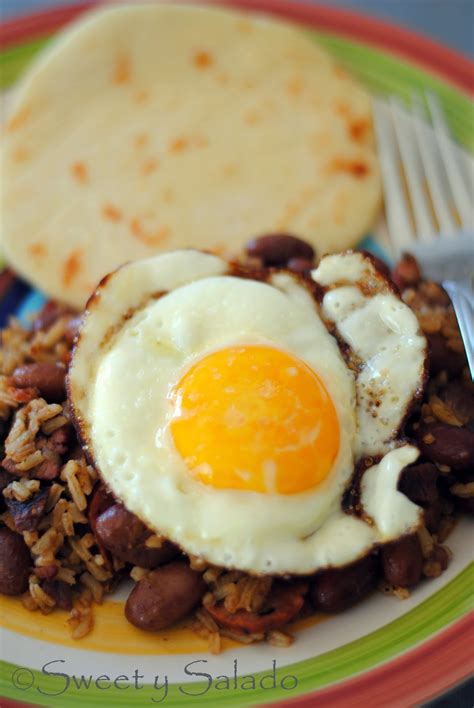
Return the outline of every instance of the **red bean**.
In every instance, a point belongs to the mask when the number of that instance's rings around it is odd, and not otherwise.
[[[287,234],[268,234],[249,241],[246,247],[246,253],[250,256],[261,258],[265,266],[285,266],[291,259],[300,258],[310,261],[314,261],[315,253],[313,247],[308,243],[294,236]]]
[[[126,603],[125,610],[125,616],[130,623],[144,630],[151,631],[157,631],[170,626],[186,616],[200,601],[206,590],[206,586],[200,574],[190,568],[189,564],[185,561],[175,561],[150,572],[140,580],[132,591]]]
[[[46,506],[49,496],[49,488],[43,488],[26,501],[22,502],[14,499],[7,499],[6,504],[14,522],[16,530],[20,533],[26,531],[35,531],[44,515]]]
[[[29,550],[21,535],[12,531],[8,527],[0,528],[0,593],[6,595],[16,595],[21,594],[27,590],[28,586],[28,580],[32,563]]]
[[[72,609],[73,599],[72,587],[63,581],[53,580],[47,579],[42,582],[41,587],[48,595],[54,599],[58,608],[68,611]]]
[[[3,497],[2,493],[4,489],[9,485],[12,480],[11,475],[6,471],[2,469],[0,469],[0,497]]]
[[[474,515],[474,497],[463,498],[454,496],[453,498],[456,506],[458,508],[467,514]]]
[[[59,318],[73,313],[74,312],[70,309],[52,300],[47,302],[38,314],[33,322],[33,327],[34,331],[47,331]]]
[[[96,529],[97,520],[104,511],[116,503],[115,499],[111,493],[104,484],[98,483],[89,499],[88,516],[91,527],[101,554],[105,560],[107,568],[111,570],[113,566],[111,557],[108,551],[97,534]],[[75,451],[78,457],[71,459],[80,459],[82,456],[82,449]]]
[[[398,489],[406,495],[411,500],[418,505],[423,507],[425,524],[429,531],[434,533],[438,527],[441,515],[441,504],[439,496],[438,483],[439,474],[436,465],[429,463],[422,463],[407,467],[403,470],[399,480]]]
[[[341,568],[333,568],[321,571],[314,578],[311,589],[311,597],[315,608],[328,613],[338,613],[355,604],[374,588],[379,574],[379,564],[378,559],[375,555],[371,554],[356,562]]]
[[[395,586],[407,587],[415,584],[420,581],[423,564],[423,557],[420,544],[418,540],[417,536],[412,535],[405,536],[394,542],[386,545],[382,548],[381,555],[383,573],[386,581]]]
[[[437,333],[427,335],[430,351],[429,363],[431,377],[445,370],[451,377],[459,376],[467,362],[464,353],[452,351],[447,345],[447,341],[442,334]]]
[[[400,290],[401,291],[408,287],[416,286],[421,281],[421,269],[415,257],[410,254],[404,254],[393,270],[392,275],[392,279]]]
[[[462,422],[466,424],[474,421],[474,392],[472,388],[460,381],[451,381],[445,386],[440,395],[442,399]]]
[[[67,342],[70,346],[72,346],[77,335],[79,331],[82,319],[82,317],[78,315],[67,322],[65,329],[64,335]]]
[[[166,562],[177,555],[178,549],[168,541],[164,541],[159,548],[150,548],[146,546],[146,540],[153,534],[139,518],[129,511],[122,505],[117,503],[111,506],[98,517],[95,524],[95,534],[102,543],[113,555],[122,560],[146,568],[154,568],[161,564]]]
[[[417,431],[418,444],[422,455],[431,462],[448,466],[457,471],[468,470],[474,466],[474,432],[464,428],[436,422],[437,423],[423,423]]]
[[[299,273],[306,273],[310,271],[314,268],[314,261],[312,260],[301,258],[291,258],[287,264],[288,269],[294,272]]]
[[[13,385],[19,388],[25,388],[34,387],[38,389],[40,394],[49,402],[60,402],[66,399],[65,377],[66,373],[65,368],[57,364],[49,363],[33,363],[31,364],[26,364],[15,369],[12,375],[12,381]]]
[[[398,489],[406,495],[411,500],[418,504],[425,505],[430,504],[438,500],[439,494],[437,485],[438,475],[438,469],[433,463],[424,463],[405,467],[401,474]]]
[[[430,533],[435,533],[437,532],[442,515],[442,504],[440,500],[437,501],[424,506],[424,523],[426,527]]]
[[[436,562],[439,563],[442,571],[446,570],[449,564],[450,558],[448,551],[441,545],[435,545],[431,559]]]

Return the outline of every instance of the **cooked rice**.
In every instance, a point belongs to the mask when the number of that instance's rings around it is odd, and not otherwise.
[[[20,502],[24,502],[31,498],[32,495],[40,489],[40,484],[39,480],[31,480],[22,478],[18,481],[11,482],[3,491],[3,496],[7,499],[15,500]]]
[[[92,609],[92,601],[93,597],[91,592],[87,587],[81,594],[70,613],[67,622],[69,626],[72,639],[81,639],[92,631],[94,623]]]
[[[38,605],[36,601],[31,594],[29,590],[28,591],[24,593],[21,597],[21,601],[23,605],[27,610],[31,611],[35,611],[38,609]]]
[[[41,426],[41,432],[49,437],[52,433],[56,430],[62,427],[68,423],[68,418],[64,415],[60,414],[44,422]]]
[[[456,521],[453,515],[447,515],[442,517],[440,523],[438,527],[436,536],[439,543],[443,543],[448,537],[454,528]]]
[[[474,497],[474,482],[469,482],[464,484],[460,483],[457,483],[450,487],[450,492],[455,496],[465,499],[469,498]]]
[[[42,461],[43,458],[40,450],[37,450],[35,446],[36,438],[42,424],[46,421],[54,417],[62,412],[62,407],[58,404],[47,404],[45,400],[40,397],[29,402],[15,414],[14,421],[9,433],[5,441],[5,449],[6,457],[16,464],[16,468],[25,471],[36,465],[28,466],[30,458],[39,454],[41,458],[37,464]]]
[[[431,559],[424,563],[422,571],[424,576],[428,578],[435,578],[440,576],[443,571],[441,564],[437,560]]]
[[[225,609],[232,614],[241,609],[251,612],[257,612],[262,609],[266,599],[270,592],[273,580],[271,576],[257,577],[250,576],[240,571],[233,571],[230,573],[225,573],[219,576],[214,583],[209,583],[216,601],[223,600]]]
[[[422,552],[424,558],[429,558],[433,552],[434,546],[434,541],[432,536],[426,528],[425,526],[421,526],[418,530],[418,537],[420,544]]]
[[[208,650],[211,654],[218,655],[221,651],[221,634],[217,631],[209,633],[208,638]]]
[[[462,427],[465,423],[458,418],[454,411],[436,395],[432,395],[429,399],[429,406],[434,417],[441,422],[458,427]]]
[[[161,547],[166,539],[162,536],[157,534],[152,534],[147,538],[145,542],[145,546],[148,548],[155,549],[161,548]]]
[[[130,573],[130,577],[136,582],[137,582],[143,578],[143,577],[149,573],[149,570],[138,566],[134,566],[131,570]]]
[[[219,630],[220,636],[228,638],[243,644],[249,644],[262,641],[266,636],[262,633],[256,633],[244,634],[232,631],[231,629],[221,627]]]
[[[44,513],[36,531],[24,531],[23,537],[32,554],[32,565],[40,572],[50,572],[49,568],[56,569],[54,580],[65,583],[73,589],[75,599],[69,622],[72,636],[76,639],[86,635],[93,626],[91,602],[100,603],[106,593],[110,591],[113,573],[104,566],[104,559],[95,544],[93,536],[87,530],[88,520],[85,514],[97,475],[82,457],[76,460],[67,460],[61,466],[59,475],[51,483]],[[47,457],[37,443],[69,424],[68,404],[49,404],[38,396],[36,389],[17,389],[11,383],[10,376],[16,367],[35,362],[55,362],[68,363],[70,348],[63,335],[71,315],[61,317],[46,331],[30,332],[14,320],[0,334],[0,420],[7,420],[12,414],[12,421],[4,445],[6,463],[14,466],[17,475],[4,491],[4,497],[26,502],[39,490],[42,481],[34,477],[36,469]],[[32,574],[28,592],[22,596],[23,605],[32,611],[39,609],[43,612],[51,612],[56,601],[42,589],[40,578]],[[9,511],[0,516],[4,524],[16,531],[15,524]]]
[[[103,586],[99,581],[88,572],[81,573],[80,579],[84,587],[88,588],[91,592],[94,602],[98,604],[102,604],[104,595],[104,591]]]
[[[385,580],[381,579],[378,584],[377,587],[379,591],[388,596],[392,596],[400,600],[404,600],[410,598],[410,590],[405,587],[396,586],[389,583]]]
[[[281,647],[285,648],[290,646],[294,641],[293,636],[288,633],[284,632],[280,630],[271,630],[266,636],[267,641],[273,646],[277,647]]]
[[[75,460],[69,460],[62,469],[60,475],[61,480],[66,482],[72,499],[79,511],[84,511],[87,507],[86,493],[90,494],[92,490],[91,480],[88,478],[86,466]],[[81,481],[77,478],[83,470],[87,476],[81,475]]]
[[[39,584],[39,580],[36,575],[31,575],[29,581],[29,591],[31,596],[40,610],[44,614],[49,614],[54,608],[56,603],[54,599],[43,590]]]

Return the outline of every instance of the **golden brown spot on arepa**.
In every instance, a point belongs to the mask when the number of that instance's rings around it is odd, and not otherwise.
[[[31,154],[29,149],[23,146],[17,146],[14,150],[12,154],[12,160],[15,162],[24,162],[28,160]]]
[[[304,88],[304,82],[301,76],[292,76],[288,81],[286,86],[287,92],[291,97],[295,97],[299,96],[302,92]]]
[[[169,228],[166,226],[161,226],[154,232],[146,231],[138,217],[133,217],[130,222],[130,230],[135,238],[148,246],[156,246],[162,243],[169,236]]]
[[[231,163],[227,163],[222,166],[222,176],[227,177],[231,177],[237,174],[238,170],[236,163],[235,163],[229,162]]]
[[[71,252],[64,262],[63,269],[63,287],[69,287],[74,280],[78,277],[82,268],[83,249],[77,249]]]
[[[119,222],[122,218],[122,212],[119,208],[112,204],[106,202],[102,209],[102,213],[105,219],[114,222]]]
[[[188,147],[189,143],[188,139],[185,137],[177,137],[171,141],[169,148],[170,152],[176,153],[184,151]]]
[[[129,82],[131,78],[132,68],[131,59],[128,53],[123,52],[119,54],[116,58],[113,73],[113,82],[120,85]]]
[[[149,140],[149,136],[145,133],[138,133],[134,138],[134,144],[136,148],[140,148],[147,144]]]
[[[360,118],[351,120],[348,125],[348,130],[351,137],[354,141],[359,143],[364,142],[368,135],[370,130],[371,126],[370,120],[366,118]]]
[[[10,118],[6,124],[6,132],[13,132],[23,125],[29,117],[31,113],[31,108],[25,106],[16,113]]]
[[[141,104],[142,104],[148,101],[150,97],[150,91],[145,89],[142,89],[137,91],[134,95],[134,99],[136,103]]]
[[[229,83],[229,75],[225,72],[221,72],[217,74],[216,75],[216,79],[220,85],[225,85]]]
[[[279,217],[278,217],[276,226],[277,230],[283,230],[289,227],[292,221],[297,217],[299,213],[305,209],[314,197],[314,189],[310,185],[301,190],[294,198],[287,203]]]
[[[350,159],[339,157],[333,160],[328,164],[327,169],[328,173],[335,173],[340,172],[349,174],[358,179],[366,177],[370,171],[369,165],[363,159]]]
[[[174,190],[168,187],[163,190],[163,201],[166,203],[171,203],[175,200],[175,195]]]
[[[249,21],[244,19],[245,20],[239,20],[236,24],[238,30],[242,33],[247,34],[251,32],[252,30],[252,25]]]
[[[335,65],[332,70],[332,71],[334,75],[335,76],[340,79],[346,79],[350,78],[348,73],[343,67],[339,65]]]
[[[200,50],[194,54],[193,58],[193,62],[196,68],[200,70],[207,69],[214,64],[214,60],[210,52],[204,50]]]
[[[35,258],[42,258],[46,256],[48,252],[47,246],[42,242],[33,242],[28,248],[30,255]]]
[[[348,103],[344,101],[338,101],[334,106],[336,112],[344,118],[348,118],[351,114],[351,109]]]
[[[227,253],[228,248],[227,244],[223,242],[217,242],[213,247],[211,250],[212,253],[218,256],[223,256]]]
[[[318,157],[320,154],[321,148],[328,147],[334,143],[334,137],[331,131],[327,129],[322,129],[315,132],[311,135],[309,137],[310,146]]]
[[[151,158],[144,162],[141,168],[141,170],[142,174],[146,175],[150,174],[158,169],[159,163],[157,159]]]
[[[258,112],[254,110],[248,110],[244,115],[244,119],[247,124],[252,125],[257,124],[260,120],[260,116]]]
[[[364,142],[371,128],[371,123],[369,117],[365,116],[357,116],[353,115],[350,105],[344,101],[338,101],[334,107],[336,112],[345,120],[349,137],[356,142]]]
[[[74,178],[79,182],[83,184],[87,183],[89,180],[89,174],[88,169],[86,165],[83,161],[75,161],[71,166],[71,172]]]
[[[193,138],[192,142],[193,146],[200,148],[207,147],[209,143],[208,139],[205,135],[198,134]]]

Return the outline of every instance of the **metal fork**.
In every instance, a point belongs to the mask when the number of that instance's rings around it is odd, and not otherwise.
[[[474,229],[472,187],[474,167],[470,169],[467,181],[461,169],[455,145],[450,136],[448,126],[439,101],[432,93],[426,93],[426,109],[418,95],[413,95],[410,108],[405,106],[396,98],[374,99],[374,118],[383,182],[386,215],[390,241],[394,257],[398,257],[404,252],[413,253],[419,261],[426,276],[441,283],[450,297],[458,322],[471,374],[474,379]],[[431,116],[431,129],[426,119]]]

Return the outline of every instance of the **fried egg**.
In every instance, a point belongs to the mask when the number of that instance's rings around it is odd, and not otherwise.
[[[331,304],[342,284],[325,259],[312,275],[324,297],[320,306],[308,281],[286,271],[270,272],[260,279],[244,277],[224,260],[211,254],[188,250],[172,252],[124,266],[103,281],[89,301],[69,373],[68,387],[74,416],[88,454],[114,495],[153,529],[177,543],[186,553],[200,557],[213,564],[258,573],[310,573],[320,568],[348,564],[374,546],[414,529],[419,522],[421,510],[396,490],[401,469],[416,459],[419,451],[396,436],[411,396],[418,390],[425,357],[425,341],[418,331],[411,332],[411,375],[405,375],[404,399],[397,383],[384,368],[384,390],[400,397],[397,412],[390,416],[384,408],[379,422],[376,407],[371,412],[373,428],[363,399],[365,366],[376,372],[377,362],[398,356],[408,309],[382,280],[373,293],[360,283],[379,279],[371,263],[364,260],[351,282],[355,304]],[[351,337],[350,313],[369,312],[379,327],[372,340],[352,349],[359,367],[349,360],[340,340]],[[344,513],[341,503],[345,491],[355,480],[354,469],[367,452],[382,459],[365,472],[360,489],[362,517]],[[382,293],[388,301],[377,309],[386,329],[383,337],[373,301]]]

